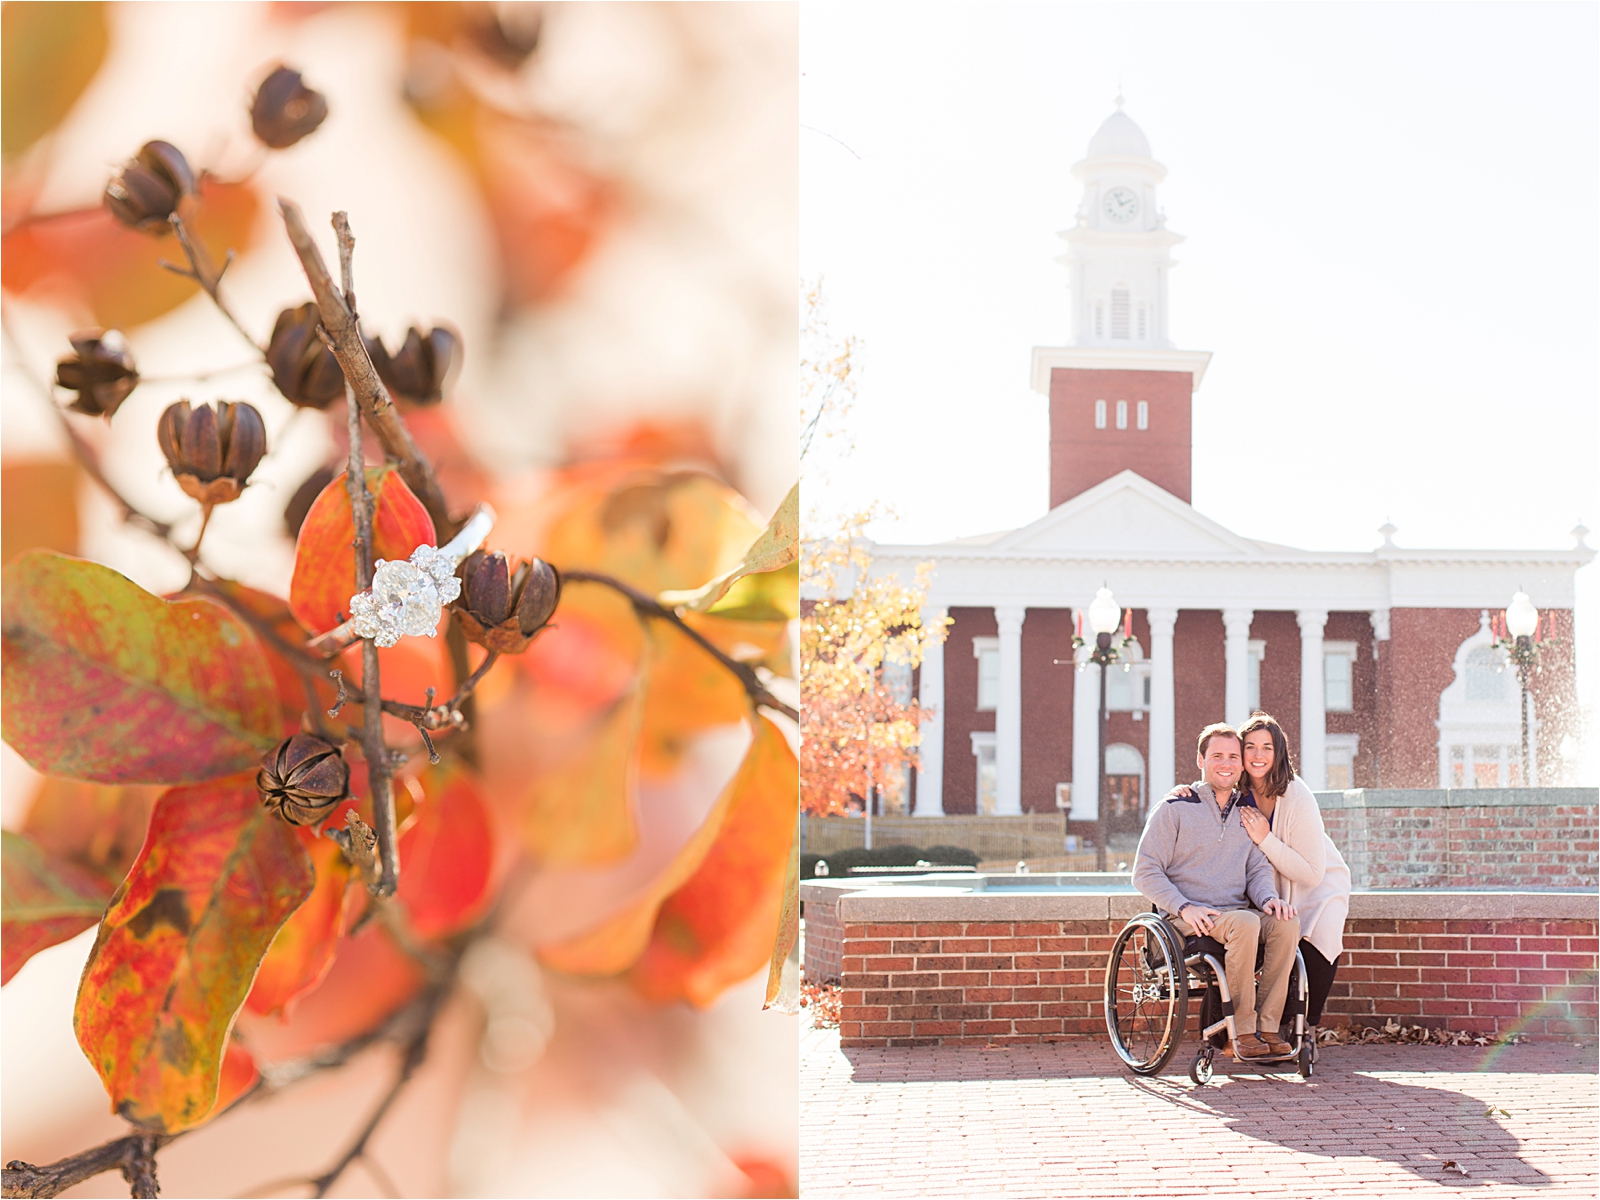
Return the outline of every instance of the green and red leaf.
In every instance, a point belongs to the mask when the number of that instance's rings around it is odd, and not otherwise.
[[[287,600],[228,580],[217,580],[210,585],[223,591],[234,606],[247,612],[261,624],[256,629],[277,687],[282,718],[282,737],[302,730],[303,715],[314,701],[308,696],[306,685],[308,675],[316,693],[315,704],[322,709],[332,708],[338,692],[328,673],[331,669],[349,668],[343,657],[318,664],[304,675],[297,668],[291,651],[305,645],[305,633],[290,611]]]
[[[755,759],[747,784],[730,807],[715,840],[692,876],[661,904],[649,943],[629,974],[637,991],[657,1002],[684,999],[698,1007],[708,1007],[722,991],[768,965],[783,906],[784,887],[798,807],[798,764],[786,739],[771,721],[761,716],[749,758]]]
[[[3,583],[4,739],[41,772],[108,783],[192,783],[252,767],[280,735],[279,705],[270,667],[255,634],[223,606],[204,598],[168,602],[150,594],[110,568],[44,551],[29,551],[5,568]]]
[[[338,626],[349,614],[349,601],[355,590],[354,522],[343,473],[333,480],[314,501],[298,534],[289,603],[293,615],[310,633],[319,634]],[[367,486],[375,501],[373,525],[374,559],[406,559],[420,544],[435,545],[436,533],[426,510],[393,468],[385,466],[366,469]]]
[[[423,772],[419,779],[424,799],[415,807],[416,818],[399,839],[400,872],[399,899],[406,905],[413,929],[422,937],[443,937],[469,924],[481,910],[486,899],[493,858],[493,841],[488,815],[475,777],[449,765],[448,760]]]
[[[8,983],[26,961],[44,948],[69,940],[98,921],[112,892],[112,885],[89,870],[51,854],[23,835],[7,831],[0,835],[0,858],[0,946],[3,950],[3,969],[0,973],[0,983]]]
[[[122,880],[143,846],[151,812],[163,788],[147,785],[104,785],[79,780],[51,777],[44,780],[29,809],[21,831],[47,853],[87,869],[104,879],[108,892]]]
[[[157,801],[147,840],[126,880],[113,897],[81,980],[73,1020],[80,1045],[101,1076],[116,1112],[141,1127],[168,1133],[190,1128],[205,1119],[216,1105],[228,1034],[263,959],[281,927],[312,892],[315,879],[311,861],[294,830],[261,807],[252,778],[243,775],[167,792]]]

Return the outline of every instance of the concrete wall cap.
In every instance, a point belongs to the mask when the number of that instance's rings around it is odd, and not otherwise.
[[[1600,788],[1571,787],[1567,788],[1548,787],[1519,789],[1359,789],[1315,793],[1319,806],[1324,811],[1365,808],[1467,808],[1492,807],[1600,807]]]

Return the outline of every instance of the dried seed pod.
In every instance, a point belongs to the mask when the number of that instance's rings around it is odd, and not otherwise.
[[[265,756],[257,776],[257,785],[262,803],[290,824],[311,825],[324,818],[348,794],[349,768],[339,748],[321,737],[306,733],[298,733],[282,742]]]
[[[280,392],[296,406],[322,410],[344,395],[344,376],[332,351],[319,337],[320,311],[313,301],[283,310],[278,317],[265,355],[274,381]]]
[[[179,483],[186,493],[207,506],[235,500],[267,449],[264,426],[259,412],[249,403],[218,401],[214,410],[209,404],[193,408],[188,400],[169,405],[158,422],[158,442]]]
[[[462,346],[459,336],[448,327],[439,326],[424,334],[417,326],[412,326],[401,349],[391,357],[385,353],[382,358],[374,356],[374,365],[393,397],[411,404],[422,406],[439,403],[452,384],[461,364]]]
[[[285,507],[284,514],[285,527],[291,539],[296,539],[313,503],[337,476],[334,468],[323,466],[311,474],[296,490]]]
[[[117,220],[132,228],[159,234],[169,230],[169,218],[178,208],[181,201],[196,191],[194,176],[182,153],[168,142],[152,141],[145,144],[134,158],[112,177],[106,187],[103,198],[105,205]]]
[[[72,410],[89,415],[112,416],[140,381],[134,359],[123,335],[115,330],[92,329],[72,334],[69,339],[75,354],[58,362],[56,380],[58,386],[78,392],[78,396],[69,406]]]
[[[525,650],[539,630],[545,626],[556,609],[560,593],[560,577],[552,566],[538,558],[519,564],[513,573],[510,560],[502,552],[477,551],[464,560],[461,567],[462,592],[452,609],[466,639],[501,653],[517,654]]]
[[[473,44],[486,55],[507,70],[516,70],[537,49],[542,29],[542,12],[539,3],[463,4],[467,33]]]
[[[261,142],[274,149],[283,149],[293,145],[316,130],[328,115],[326,96],[304,85],[301,73],[280,65],[261,84],[251,106],[252,130]]]

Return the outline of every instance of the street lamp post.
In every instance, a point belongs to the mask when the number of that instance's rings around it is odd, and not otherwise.
[[[1108,587],[1101,587],[1088,610],[1089,627],[1094,635],[1093,648],[1086,660],[1100,666],[1099,692],[1096,860],[1096,871],[1107,871],[1107,811],[1109,799],[1105,766],[1107,718],[1106,675],[1108,668],[1120,660],[1122,650],[1131,640],[1131,610],[1125,618]],[[1081,612],[1073,642],[1074,650],[1090,644],[1083,636]],[[1123,638],[1114,642],[1113,635],[1119,625],[1119,619],[1123,619]]]
[[[1530,675],[1536,667],[1540,652],[1554,640],[1549,635],[1542,639],[1538,637],[1540,614],[1524,591],[1517,590],[1501,619],[1497,619],[1495,647],[1504,651],[1517,671],[1520,691],[1521,755],[1521,786],[1533,786],[1530,774],[1530,739],[1528,705]]]

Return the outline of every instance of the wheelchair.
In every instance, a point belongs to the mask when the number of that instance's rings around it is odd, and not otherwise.
[[[1138,914],[1119,933],[1107,962],[1104,990],[1104,1010],[1107,1029],[1119,1058],[1137,1075],[1156,1075],[1166,1068],[1180,1048],[1188,1018],[1190,996],[1199,992],[1201,1045],[1189,1068],[1190,1079],[1201,1086],[1212,1079],[1216,1054],[1236,1035],[1234,1012],[1224,968],[1224,946],[1213,938],[1195,935],[1185,939],[1158,911]],[[1288,1054],[1240,1060],[1253,1068],[1269,1064],[1296,1067],[1301,1078],[1312,1077],[1317,1051],[1306,1035],[1305,1017],[1309,987],[1304,958],[1297,946],[1280,1032],[1291,1048]]]

